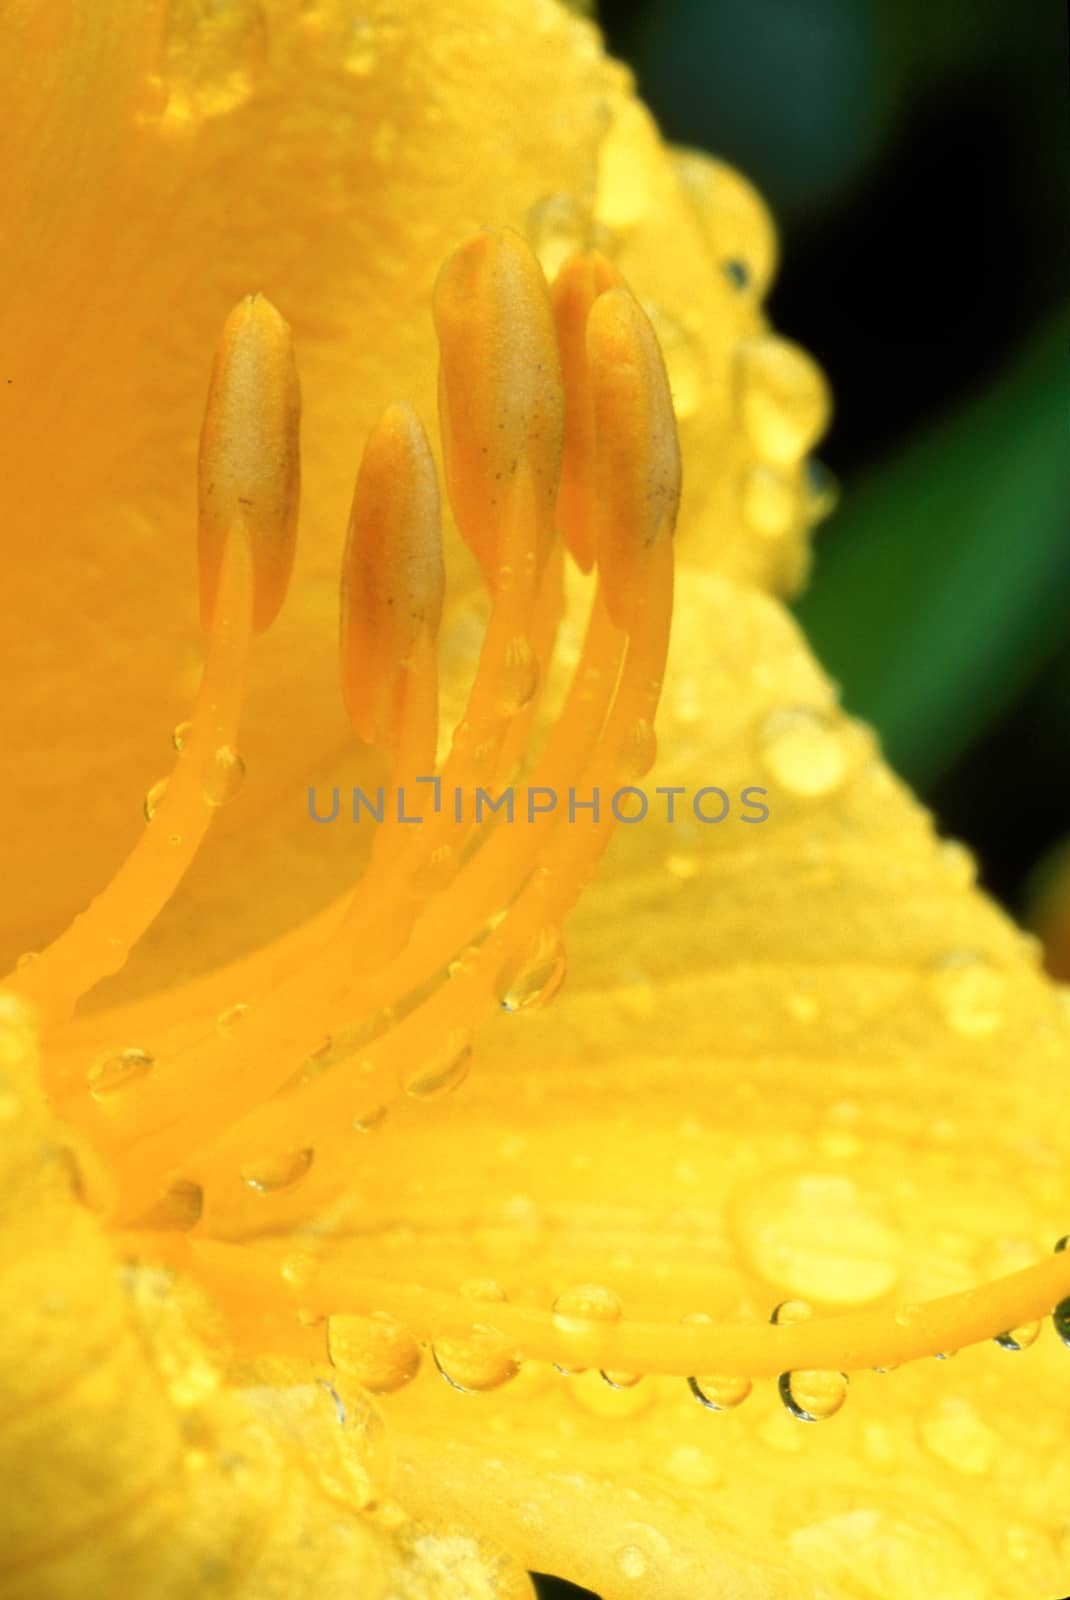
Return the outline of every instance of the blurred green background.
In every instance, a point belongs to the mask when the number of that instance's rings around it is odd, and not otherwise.
[[[631,64],[667,138],[716,153],[738,167],[767,197],[781,226],[782,267],[769,304],[774,323],[814,353],[830,375],[838,410],[820,453],[843,488],[840,508],[818,534],[814,577],[796,610],[822,662],[842,685],[846,708],[876,724],[890,760],[937,813],[943,833],[964,839],[979,857],[983,883],[1018,916],[1025,916],[1050,852],[1070,834],[1070,465],[1066,358],[1070,326],[1070,154],[1065,10],[1058,0],[600,0],[598,14],[612,52]],[[586,1593],[551,1579],[538,1580],[545,1600]]]

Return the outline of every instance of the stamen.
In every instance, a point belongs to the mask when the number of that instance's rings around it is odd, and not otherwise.
[[[426,436],[416,415],[408,405],[396,405],[387,410],[368,438],[356,485],[343,564],[341,599],[341,680],[346,707],[357,736],[364,741],[394,748],[403,719],[401,702],[416,664],[434,673],[434,658],[427,645],[437,636],[445,587],[437,479]],[[434,729],[426,759],[433,762]]]
[[[297,509],[299,396],[288,327],[265,299],[243,301],[226,321],[216,356],[202,431],[199,467],[202,613],[210,633],[207,658],[193,716],[184,727],[174,774],[152,790],[145,816],[150,825],[109,885],[33,963],[11,975],[9,983],[37,1006],[43,1028],[52,1028],[69,1018],[79,998],[105,977],[121,970],[131,950],[173,894],[197,852],[217,808],[232,795],[244,769],[235,750],[252,630],[268,626],[284,600],[292,559]]]
[[[262,633],[278,614],[287,593],[294,556],[300,485],[299,427],[300,395],[290,329],[269,301],[259,294],[242,300],[227,319],[215,358],[201,434],[198,473],[200,587],[202,619],[210,627],[215,606],[225,545],[236,526],[242,528],[251,548],[255,590],[253,628]]]
[[[608,290],[594,301],[587,323],[587,349],[597,442],[594,490],[596,555],[605,580],[607,606],[614,621],[625,627],[639,596],[650,549],[673,532],[680,491],[681,465],[669,386],[662,355],[650,323],[632,296],[621,287]]]
[[[561,374],[553,317],[547,287],[535,257],[518,234],[504,230],[478,235],[455,252],[441,270],[434,290],[433,311],[441,352],[439,405],[447,488],[460,531],[480,563],[492,592],[500,580],[501,532],[508,505],[508,490],[522,459],[528,461],[542,556],[550,542],[562,444]]]
[[[594,564],[597,511],[595,462],[596,450],[595,412],[587,350],[587,325],[591,308],[598,296],[622,283],[619,274],[600,253],[576,255],[563,265],[553,287],[552,294],[567,400],[563,458],[557,506],[557,522],[571,554],[583,572],[589,572]]]

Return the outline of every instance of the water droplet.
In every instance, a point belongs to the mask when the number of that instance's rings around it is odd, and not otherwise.
[[[932,966],[932,986],[937,1002],[948,1024],[956,1033],[969,1038],[987,1037],[997,1031],[1003,1022],[1006,981],[1004,975],[981,954],[968,950],[954,950],[943,954]]]
[[[646,719],[639,719],[632,727],[625,739],[622,751],[622,766],[627,776],[641,778],[649,774],[655,763],[657,756],[657,739],[656,732],[651,722]]]
[[[155,782],[147,792],[143,804],[143,812],[146,822],[151,822],[156,814],[167,790],[169,780],[165,777]]]
[[[612,1290],[596,1284],[581,1284],[566,1289],[554,1301],[552,1309],[552,1321],[559,1331],[570,1334],[585,1334],[618,1320],[622,1313],[621,1301]]]
[[[529,638],[518,634],[507,643],[497,683],[496,708],[501,716],[513,716],[531,703],[537,691],[540,679],[539,663]]]
[[[753,1384],[750,1379],[730,1374],[704,1374],[686,1379],[691,1393],[702,1406],[713,1411],[726,1411],[734,1409],[743,1403],[752,1392]]]
[[[698,412],[702,398],[704,354],[694,335],[664,308],[653,302],[644,302],[644,308],[648,314],[662,351],[671,393],[674,412],[678,421],[683,422]]]
[[[586,248],[590,227],[590,211],[575,197],[567,193],[555,193],[540,199],[529,210],[526,221],[527,237],[547,279],[552,280],[569,257]]]
[[[100,1057],[89,1070],[87,1077],[89,1091],[95,1100],[102,1101],[136,1081],[146,1076],[153,1066],[154,1058],[152,1054],[140,1048],[127,1048],[117,1052],[110,1052]]]
[[[643,1374],[599,1369],[599,1376],[610,1389],[617,1391],[625,1391],[633,1389],[642,1381]]]
[[[22,972],[33,966],[40,958],[40,952],[34,951],[26,951],[17,958],[16,965],[16,971]]]
[[[154,1231],[189,1231],[199,1221],[203,1212],[204,1193],[200,1184],[187,1180],[177,1180],[170,1184],[161,1198],[138,1219],[137,1225],[139,1229]]]
[[[403,1078],[404,1092],[413,1098],[424,1099],[439,1098],[456,1090],[466,1078],[470,1067],[473,1049],[471,1032],[464,1030],[456,1029],[449,1031],[441,1046],[434,1048],[409,1070]]]
[[[241,1180],[257,1193],[272,1194],[292,1187],[305,1177],[313,1164],[314,1154],[312,1149],[307,1147],[245,1164],[240,1171]]]
[[[633,1544],[627,1544],[617,1551],[616,1558],[618,1569],[623,1577],[632,1580],[636,1580],[645,1577],[649,1568],[646,1556],[638,1546]]]
[[[759,536],[769,539],[779,539],[791,529],[797,516],[798,502],[796,487],[790,479],[763,465],[757,465],[748,472],[744,480],[742,492],[742,511],[748,526]]]
[[[811,707],[780,707],[767,714],[759,728],[759,745],[764,762],[774,779],[790,793],[801,797],[814,798],[830,794],[842,784],[848,772],[847,751],[841,727],[828,712]]]
[[[919,1424],[920,1439],[931,1454],[956,1470],[968,1476],[981,1476],[987,1474],[996,1457],[996,1439],[991,1429],[977,1414],[970,1402],[963,1397],[943,1396],[929,1415],[922,1418]]]
[[[844,1306],[860,1306],[879,1300],[894,1288],[900,1277],[903,1246],[901,1237],[882,1213],[880,1198],[845,1173],[826,1173],[804,1170],[788,1170],[746,1185],[733,1199],[730,1216],[739,1248],[764,1279],[804,1301],[813,1300]]]
[[[764,336],[743,340],[738,347],[741,413],[750,439],[761,458],[776,465],[794,466],[805,454],[826,427],[829,413],[828,387],[823,374],[807,352],[791,342],[775,337]]]
[[[776,260],[776,235],[769,212],[755,189],[727,164],[688,152],[674,154],[674,165],[706,243],[711,260],[718,263],[740,293],[756,300],[764,294],[772,278]],[[735,283],[737,275],[729,270],[736,262],[745,270],[744,281]]]
[[[204,783],[204,799],[211,807],[220,807],[234,799],[243,784],[245,773],[245,763],[240,754],[229,745],[219,746],[214,753]]]
[[[157,89],[160,118],[173,125],[232,113],[251,96],[267,50],[267,26],[262,6],[255,0],[229,0],[224,4],[205,5],[204,0],[170,0],[163,31],[159,70],[153,86]]]
[[[1064,1345],[1070,1348],[1070,1296],[1057,1303],[1052,1313],[1052,1324],[1056,1333]]]
[[[193,728],[192,720],[186,719],[176,724],[172,734],[172,742],[176,751],[181,752],[185,747]]]
[[[459,1293],[467,1299],[483,1303],[505,1303],[508,1297],[503,1287],[496,1279],[485,1277],[466,1279],[460,1286]]]
[[[452,1387],[465,1393],[485,1393],[499,1388],[516,1376],[519,1365],[515,1351],[497,1328],[475,1323],[471,1328],[461,1333],[436,1336],[431,1348],[434,1362],[442,1376]]]
[[[1054,1248],[1054,1253],[1064,1253],[1070,1246],[1070,1234],[1060,1237],[1056,1242]]]
[[[498,994],[502,1009],[511,1013],[535,1010],[548,1003],[561,989],[567,973],[567,960],[564,945],[557,929],[545,929],[529,944],[521,957],[506,965],[499,977]]]
[[[1000,1347],[1012,1352],[1019,1352],[1030,1348],[1037,1340],[1041,1331],[1041,1322],[1037,1320],[1020,1325],[1002,1334],[996,1336],[995,1341]]]
[[[375,1393],[389,1393],[401,1388],[414,1378],[420,1366],[420,1349],[408,1329],[387,1314],[376,1312],[369,1315],[333,1315],[328,1318],[327,1337],[329,1359],[338,1369],[350,1375],[365,1388]]]
[[[778,1379],[778,1391],[783,1405],[798,1421],[817,1422],[827,1420],[837,1413],[845,1403],[848,1390],[847,1374],[833,1371],[799,1371],[782,1373]]]
[[[371,1133],[382,1125],[386,1117],[387,1109],[386,1105],[381,1105],[353,1119],[352,1127],[355,1132],[363,1134]]]
[[[839,499],[839,485],[830,470],[814,457],[809,457],[805,465],[806,514],[811,527],[828,518],[836,509]]]
[[[752,1392],[753,1384],[749,1378],[728,1374],[706,1374],[699,1376],[691,1376],[686,1379],[691,1395],[706,1409],[717,1411],[732,1410],[742,1404]],[[714,1326],[714,1320],[709,1314],[699,1312],[686,1315],[681,1319],[683,1326]]]
[[[787,1299],[778,1304],[770,1315],[770,1321],[773,1325],[784,1326],[794,1325],[811,1319],[813,1315],[813,1309],[807,1302],[799,1299]]]
[[[247,1019],[250,1009],[247,1003],[238,1002],[220,1012],[217,1017],[216,1022],[217,1029],[224,1034],[232,1033],[236,1029]]]
[[[721,263],[722,269],[726,277],[733,287],[739,290],[745,290],[750,286],[751,275],[747,262],[739,258],[728,258]]]

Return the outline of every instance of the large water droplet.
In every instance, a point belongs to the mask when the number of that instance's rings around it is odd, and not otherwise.
[[[195,1226],[203,1213],[204,1194],[201,1185],[189,1180],[176,1180],[170,1184],[161,1198],[138,1219],[137,1228],[154,1231],[187,1231]]]
[[[733,1199],[730,1214],[738,1244],[756,1271],[770,1282],[800,1298],[847,1306],[871,1304],[891,1291],[899,1280],[903,1247],[900,1235],[881,1214],[877,1198],[846,1174],[791,1170],[749,1184]]]
[[[206,801],[211,807],[220,807],[233,800],[242,786],[246,770],[243,758],[232,746],[226,745],[219,747],[214,753],[205,777],[203,794]]]
[[[952,950],[939,957],[932,967],[932,988],[938,1004],[949,1026],[957,1033],[968,1038],[981,1038],[995,1033],[1003,1023],[1006,992],[1006,977],[982,955],[970,950]]]
[[[528,239],[547,278],[552,280],[569,257],[586,248],[590,226],[590,210],[574,196],[567,193],[555,193],[542,198],[531,207],[527,215],[526,228]]]
[[[631,1580],[637,1580],[645,1577],[648,1571],[648,1563],[647,1558],[643,1551],[636,1544],[629,1544],[620,1548],[616,1554],[616,1562],[622,1577]]]
[[[943,1396],[929,1415],[922,1418],[919,1424],[921,1441],[932,1455],[967,1476],[982,1476],[988,1473],[996,1457],[996,1437],[966,1398],[954,1396]]]
[[[773,1325],[786,1326],[794,1325],[812,1319],[813,1315],[813,1309],[806,1301],[799,1299],[788,1299],[779,1303],[774,1309],[770,1316],[770,1321]]]
[[[260,1194],[273,1194],[293,1187],[307,1175],[313,1163],[314,1151],[306,1147],[248,1163],[242,1166],[240,1173],[241,1179],[251,1189]]]
[[[780,707],[767,714],[759,728],[759,745],[762,758],[771,775],[787,792],[801,797],[814,798],[830,794],[842,784],[848,772],[848,753],[841,726],[826,712],[813,707]]]
[[[142,1048],[127,1048],[104,1054],[91,1066],[87,1075],[87,1084],[92,1097],[98,1101],[104,1100],[147,1075],[153,1066],[154,1056]]]
[[[402,1081],[405,1093],[416,1099],[435,1099],[455,1091],[467,1077],[471,1061],[473,1048],[471,1032],[465,1030],[455,1029],[449,1031],[439,1046],[433,1048],[413,1065]]]
[[[531,942],[520,957],[507,964],[499,977],[498,994],[502,1009],[511,1013],[534,1010],[548,1003],[561,989],[567,973],[567,960],[564,946],[557,929],[545,929]]]
[[[842,1372],[798,1370],[781,1374],[778,1380],[778,1391],[783,1405],[798,1421],[817,1422],[828,1420],[841,1409],[845,1402],[848,1390],[848,1376]]]
[[[742,511],[748,526],[759,536],[769,539],[778,539],[784,536],[794,524],[798,509],[798,498],[795,485],[790,479],[763,465],[757,465],[748,472],[744,480],[742,492]]]
[[[786,340],[765,336],[741,341],[738,351],[741,414],[748,434],[760,458],[776,465],[793,467],[810,448],[825,428],[829,412],[828,388],[823,374],[806,351]]]
[[[377,1312],[369,1315],[333,1315],[328,1318],[327,1329],[328,1353],[333,1364],[356,1379],[365,1388],[376,1393],[394,1392],[414,1379],[420,1364],[420,1349],[408,1329],[387,1314]]]
[[[552,1309],[552,1321],[560,1331],[571,1334],[583,1334],[619,1320],[622,1310],[619,1298],[611,1289],[595,1284],[580,1284],[566,1289],[554,1301]]]
[[[530,640],[526,636],[517,635],[507,643],[497,683],[496,706],[502,716],[512,716],[530,704],[538,688],[540,676],[539,663]]]
[[[519,1363],[514,1349],[497,1329],[483,1324],[476,1324],[462,1332],[436,1336],[432,1346],[432,1356],[441,1375],[454,1388],[466,1393],[485,1393],[499,1388],[516,1376]]]
[[[167,123],[178,125],[231,113],[251,96],[267,53],[267,28],[263,7],[255,0],[226,0],[206,5],[204,0],[169,0],[163,31],[159,70],[155,82],[159,106],[157,114]]]
[[[156,814],[167,790],[169,780],[165,777],[156,781],[146,793],[143,804],[143,812],[146,822],[151,822]]]

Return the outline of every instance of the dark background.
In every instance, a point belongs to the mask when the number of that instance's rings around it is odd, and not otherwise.
[[[842,686],[846,707],[876,724],[890,760],[937,813],[944,834],[964,839],[979,857],[983,882],[1016,914],[1026,918],[1056,849],[1070,834],[1070,466],[1068,462],[1066,357],[1070,317],[1070,144],[1065,13],[1058,0],[602,0],[598,14],[612,52],[630,63],[667,139],[714,152],[742,170],[768,198],[781,227],[782,267],[769,304],[775,324],[814,353],[832,378],[836,420],[819,453],[842,485],[841,507],[818,534],[814,577],[796,609],[822,661]],[[588,1593],[541,1577],[545,1600]]]

